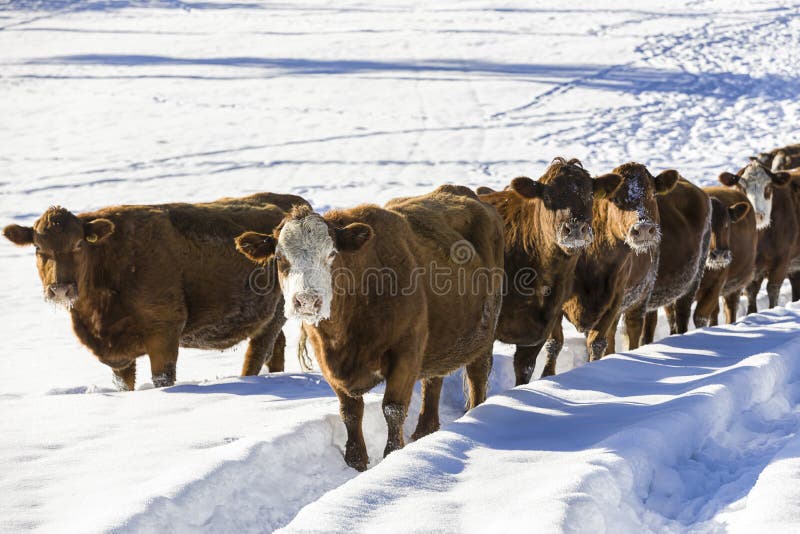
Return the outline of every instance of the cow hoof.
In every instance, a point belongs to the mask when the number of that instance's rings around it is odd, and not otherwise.
[[[394,441],[388,441],[384,451],[384,458],[386,457],[393,452],[402,448],[404,444]]]
[[[362,458],[348,458],[346,454],[345,459],[346,464],[352,468],[360,472],[363,472],[367,470],[367,460]]]
[[[162,375],[154,376],[152,378],[154,388],[159,388],[168,387],[174,385],[174,379],[172,379],[163,373]]]
[[[419,426],[411,436],[412,441],[416,441],[426,436],[435,432],[439,429],[439,425],[438,424],[434,425],[427,425],[421,428]]]

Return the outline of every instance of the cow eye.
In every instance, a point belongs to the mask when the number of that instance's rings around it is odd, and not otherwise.
[[[329,262],[334,260],[333,259],[338,255],[338,251],[336,250],[332,250],[328,255],[327,259]]]

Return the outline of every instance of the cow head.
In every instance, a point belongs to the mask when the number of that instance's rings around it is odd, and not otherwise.
[[[661,235],[660,221],[656,195],[668,193],[672,190],[680,177],[676,170],[667,170],[654,177],[644,165],[631,162],[620,166],[613,170],[613,174],[622,177],[622,184],[609,199],[607,216],[609,226],[615,237],[621,239],[637,254],[651,251],[659,246]]]
[[[771,221],[772,195],[775,187],[785,187],[791,180],[790,174],[785,172],[773,172],[753,157],[748,165],[735,174],[724,172],[719,175],[719,180],[722,184],[739,189],[746,195],[753,208],[756,220],[756,228],[760,230],[767,228]]]
[[[322,320],[330,317],[333,294],[333,266],[339,253],[354,253],[372,238],[374,232],[370,226],[362,223],[354,223],[341,227],[329,222],[306,206],[294,208],[271,236],[254,232],[247,232],[236,238],[236,248],[254,262],[263,262],[275,257],[279,282],[284,294],[286,317],[300,319],[306,323],[316,325]]]
[[[101,245],[114,231],[114,224],[110,220],[101,218],[85,222],[63,207],[50,207],[30,228],[14,224],[5,227],[3,235],[18,246],[33,245],[36,251],[37,265],[46,300],[69,307],[73,305],[78,296],[78,284],[80,276],[90,260],[91,249]]]
[[[771,170],[774,172],[789,168],[791,159],[786,153],[785,151],[781,150],[776,153],[772,159],[771,166]]]
[[[720,270],[726,268],[732,260],[732,253],[730,249],[730,235],[731,225],[739,222],[746,216],[750,209],[750,202],[740,202],[727,207],[715,197],[711,197],[712,209],[711,234],[708,255],[705,266],[708,270]]]
[[[525,200],[534,200],[541,203],[542,208],[537,226],[546,234],[545,239],[555,243],[564,252],[569,255],[579,253],[593,241],[592,218],[592,207],[594,198],[603,198],[612,195],[622,180],[616,176],[609,176],[593,179],[577,159],[566,160],[558,156],[551,164],[538,181],[525,177],[518,177],[511,182],[509,189]]]

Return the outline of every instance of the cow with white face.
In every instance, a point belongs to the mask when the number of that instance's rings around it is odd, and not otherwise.
[[[787,276],[795,245],[799,234],[797,215],[789,185],[792,175],[783,171],[772,171],[757,158],[751,158],[750,163],[734,175],[726,172],[720,174],[719,179],[724,185],[735,188],[744,193],[753,207],[758,233],[758,242],[754,274],[751,282],[747,288],[749,314],[757,311],[756,298],[763,280],[767,278],[767,290],[770,308],[778,305],[780,287]]]
[[[319,215],[306,206],[293,210],[271,235],[247,231],[236,239],[237,250],[255,262],[269,262],[274,258],[286,303],[286,317],[303,321],[303,331],[312,345],[323,374],[339,398],[342,419],[346,427],[345,463],[359,470],[365,470],[369,460],[361,426],[364,408],[363,395],[383,380],[386,384],[382,406],[388,429],[385,456],[404,445],[403,427],[415,382],[422,379],[422,408],[413,440],[439,429],[438,404],[443,377],[461,367],[466,367],[470,408],[485,400],[496,325],[502,301],[503,245],[503,222],[495,209],[482,201],[467,187],[443,186],[425,196],[392,200],[384,207],[365,205]]]
[[[783,172],[773,172],[756,158],[752,158],[749,164],[734,174],[725,171],[719,175],[719,181],[724,185],[737,188],[745,194],[753,207],[756,220],[757,229],[762,230],[770,226],[773,206],[773,194],[777,188],[782,188],[788,184],[791,178],[790,174]]]

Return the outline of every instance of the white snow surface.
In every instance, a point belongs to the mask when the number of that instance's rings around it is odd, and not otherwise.
[[[628,161],[641,161],[655,173],[671,167],[700,184],[712,184],[721,170],[736,171],[757,151],[797,142],[800,131],[800,4],[789,1],[679,0],[667,3],[626,0],[586,2],[484,0],[291,2],[140,0],[12,0],[0,6],[0,222],[30,224],[53,203],[81,212],[112,204],[200,201],[267,190],[301,194],[320,210],[426,192],[443,183],[504,187],[515,175],[539,176],[553,156],[579,157],[594,175]],[[344,431],[334,394],[318,373],[301,373],[294,358],[298,327],[290,324],[286,374],[237,378],[246,345],[222,353],[183,349],[178,365],[178,386],[153,390],[146,357],[138,361],[137,392],[114,392],[110,373],[73,336],[67,313],[43,302],[32,250],[0,242],[2,296],[0,378],[0,532],[219,532],[320,531],[755,532],[796,532],[800,526],[797,339],[800,309],[791,306],[749,317],[737,325],[699,331],[585,366],[582,338],[569,326],[557,377],[514,389],[509,346],[496,344],[491,401],[463,418],[460,376],[447,379],[441,409],[446,428],[380,461],[385,438],[379,388],[366,398],[365,432],[372,468],[361,476],[343,464]],[[413,429],[420,399],[415,395],[406,431]]]

